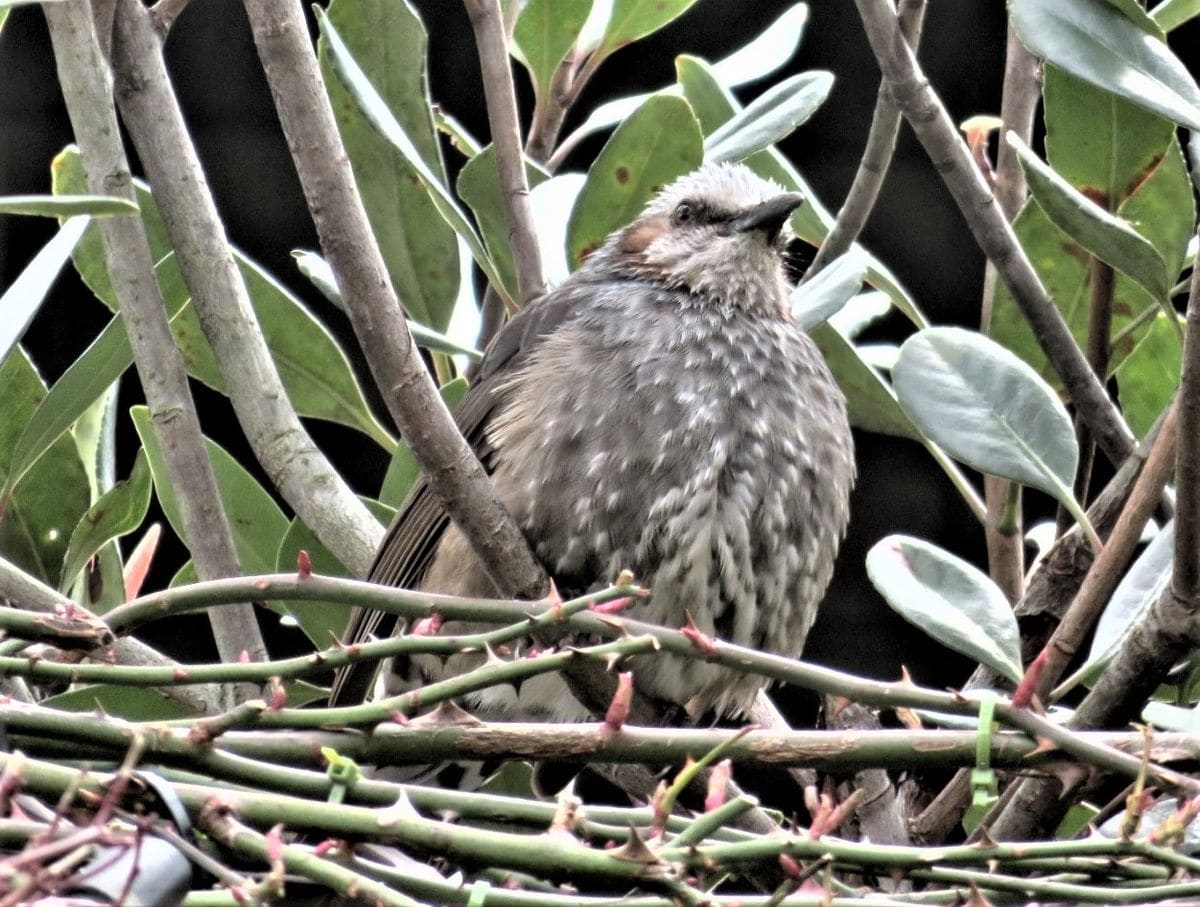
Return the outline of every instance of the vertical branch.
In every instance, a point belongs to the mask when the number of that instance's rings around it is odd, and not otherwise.
[[[189,388],[183,361],[170,330],[142,220],[137,216],[106,218],[98,222],[109,271],[152,418],[153,428],[162,448],[168,476],[178,500],[188,546],[202,580],[239,575],[241,571]],[[72,0],[66,3],[48,4],[45,10],[66,105],[85,166],[90,191],[136,201],[130,170],[121,144],[108,69],[94,31],[87,0]],[[236,661],[244,650],[254,660],[265,660],[266,651],[251,604],[229,609],[216,609],[209,614],[220,655],[224,661]],[[256,693],[252,686],[240,691],[248,697]]]
[[[891,163],[902,118],[899,110],[891,99],[888,81],[885,77],[880,83],[864,152],[851,186],[833,225],[801,281],[806,282],[850,248],[860,234],[875,204]],[[925,0],[901,0],[898,11],[901,33],[915,53],[919,45],[925,12]]]
[[[239,423],[260,463],[292,509],[342,561],[356,571],[365,571],[383,530],[310,439],[291,406],[265,342],[166,72],[159,41],[147,10],[139,0],[118,0],[113,45],[117,100],[127,126],[140,155],[206,337],[215,354]]]
[[[1072,400],[1108,457],[1114,462],[1122,462],[1135,446],[1128,427],[1090,368],[1057,307],[1047,293],[958,134],[939,98],[930,86],[901,33],[896,17],[887,0],[855,0],[873,51],[884,74],[892,85],[893,99],[913,129],[957,203],[981,249],[995,265],[1029,323],[1039,344],[1066,386]]]
[[[990,575],[1012,603],[1019,601],[1024,591],[1024,537],[1020,486],[1008,480],[985,475],[984,484],[987,513],[985,533]],[[1001,104],[1001,119],[1005,129],[1012,131],[1028,144],[1031,140],[1034,117],[1039,95],[1037,84],[1037,61],[1026,49],[1010,25],[1007,33],[1005,70]],[[1027,190],[1023,171],[1015,151],[1008,142],[1000,141],[993,181],[993,193],[1006,219],[1013,222],[1025,200]],[[989,260],[985,268],[980,324],[982,333],[989,333],[997,283],[997,270]]]
[[[503,594],[535,598],[547,587],[547,576],[530,552],[522,533],[497,499],[486,474],[453,423],[416,350],[367,219],[319,72],[299,0],[244,0],[256,44],[324,253],[337,277],[357,337],[391,413],[430,482]],[[355,562],[364,574],[368,565],[361,557]],[[368,552],[379,543],[376,534]]]
[[[479,56],[490,129],[495,150],[500,183],[517,277],[519,294],[523,305],[544,294],[547,288],[529,201],[529,189],[518,121],[518,115],[504,24],[498,0],[464,0],[474,31]]]

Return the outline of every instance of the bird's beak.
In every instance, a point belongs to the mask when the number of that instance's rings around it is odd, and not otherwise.
[[[774,241],[791,213],[804,203],[805,197],[802,193],[792,192],[778,195],[751,208],[733,220],[730,226],[734,232],[748,232],[752,230],[760,230],[766,232],[769,240]]]

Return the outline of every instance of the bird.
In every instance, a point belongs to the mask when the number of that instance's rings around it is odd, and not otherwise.
[[[639,619],[678,628],[689,618],[703,634],[786,656],[799,656],[829,582],[847,523],[856,462],[845,400],[815,344],[790,317],[786,259],[790,216],[805,200],[740,164],[706,164],[664,187],[631,223],[612,233],[561,285],[518,311],[488,344],[471,386],[453,413],[458,425],[491,475],[497,493],[564,596],[603,588],[627,570],[651,591],[630,613]],[[463,596],[497,595],[481,563],[423,479],[416,483],[385,535],[369,576],[375,582]],[[634,688],[655,700],[685,707],[691,715],[743,716],[765,681],[702,661],[660,652],[634,660]],[[513,686],[494,687],[467,698],[478,714],[535,720],[584,721],[590,716],[557,674],[543,674]],[[386,669],[384,688],[390,694],[479,665],[484,656],[460,653],[447,659],[424,655]],[[330,703],[362,701],[373,678],[373,666],[351,663],[336,676]],[[392,631],[381,614],[360,609],[353,614],[344,640],[350,644]],[[467,632],[450,623],[441,632]]]

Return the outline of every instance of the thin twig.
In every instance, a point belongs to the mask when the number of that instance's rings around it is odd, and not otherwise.
[[[955,199],[980,247],[994,264],[1030,324],[1038,342],[1066,386],[1074,404],[1110,460],[1121,463],[1135,446],[1132,434],[1085,359],[1062,316],[1045,289],[983,179],[942,104],[930,86],[901,33],[896,16],[887,0],[855,0],[871,45],[885,77],[890,81],[893,99],[913,129]]]
[[[325,255],[336,275],[357,336],[391,413],[434,489],[503,594],[535,598],[547,588],[548,578],[530,551],[522,533],[498,501],[485,472],[454,425],[415,348],[362,204],[318,69],[299,0],[246,0],[245,5],[258,50]],[[355,553],[351,564],[356,573],[365,574],[381,534],[371,531],[371,543]]]
[[[891,164],[902,118],[900,112],[890,98],[888,81],[885,77],[880,83],[864,152],[851,186],[833,224],[801,282],[808,281],[832,261],[847,251],[859,236],[873,209]],[[924,0],[901,0],[897,9],[902,34],[915,53],[919,46],[926,5]]]
[[[1120,579],[1139,542],[1145,526],[1157,507],[1175,464],[1178,433],[1178,408],[1172,403],[1167,418],[1125,507],[1099,555],[1086,576],[1077,595],[1045,647],[1046,659],[1043,665],[1038,693],[1044,700],[1087,637]]]
[[[383,529],[315,445],[293,410],[261,331],[166,72],[160,43],[141,0],[118,0],[113,51],[117,96],[122,115],[144,166],[203,329],[215,355],[239,423],[255,455],[287,503],[328,548],[352,570],[365,572]]]
[[[489,123],[496,154],[496,161],[521,303],[526,304],[546,292],[547,286],[529,200],[529,189],[522,146],[510,59],[499,0],[464,0],[474,31],[479,57]]]
[[[205,446],[181,354],[171,334],[142,220],[136,217],[102,219],[99,224],[108,270],[120,304],[138,374],[151,414],[153,428],[161,446],[170,483],[179,504],[185,539],[199,575],[206,579],[238,575],[241,571],[231,532]],[[91,192],[136,200],[130,170],[120,139],[107,66],[95,34],[88,4],[83,0],[45,6],[64,96],[82,155]],[[253,660],[263,660],[266,651],[252,606],[245,603],[223,615],[210,615],[220,657],[235,662],[243,651]],[[256,694],[249,686],[237,694],[244,697]]]
[[[988,514],[985,531],[990,576],[1014,604],[1023,596],[1025,576],[1023,516],[1021,507],[1022,491],[1019,484],[993,476],[984,476],[984,487]],[[1004,128],[1013,132],[1028,144],[1031,140],[1033,124],[1039,96],[1037,81],[1038,63],[1021,42],[1014,29],[1010,27],[1007,34],[1005,70],[1000,113]],[[1024,174],[1014,147],[1001,140],[992,177],[992,187],[997,202],[1006,219],[1013,223],[1025,200],[1027,190]],[[980,330],[989,334],[997,284],[997,270],[989,259],[985,265],[980,321]]]

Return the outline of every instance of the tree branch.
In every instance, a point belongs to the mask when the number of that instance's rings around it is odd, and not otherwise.
[[[416,350],[366,216],[318,69],[298,0],[244,0],[259,53],[325,255],[335,273],[360,344],[391,413],[435,491],[480,558],[502,594],[532,598],[544,593],[549,579],[532,554],[520,530],[497,499],[486,474],[453,423]],[[381,534],[372,532],[370,545],[353,559],[354,571],[365,574]]]
[[[913,129],[957,203],[981,249],[994,264],[1030,324],[1039,343],[1066,386],[1074,404],[1110,460],[1120,464],[1135,445],[1130,431],[1076,344],[1059,310],[1047,293],[950,120],[943,105],[930,86],[901,33],[894,11],[886,0],[855,0],[868,37],[883,74],[891,84],[893,99]]]
[[[529,189],[522,146],[512,74],[503,19],[498,0],[464,0],[473,27],[480,60],[483,85],[509,235],[516,270],[521,304],[525,304],[544,294],[547,288],[529,200]]]
[[[98,221],[108,270],[119,303],[139,377],[151,414],[153,428],[163,451],[168,478],[177,497],[186,542],[201,579],[235,576],[241,572],[230,528],[208,456],[182,358],[170,330],[142,220],[138,217],[115,217]],[[136,200],[131,173],[121,144],[108,69],[95,34],[87,0],[71,0],[45,7],[61,85],[92,193]],[[246,603],[209,617],[221,659],[236,662],[243,651],[256,662],[267,656],[252,605]],[[240,699],[256,695],[256,688],[248,685],[237,692]]]
[[[806,283],[832,261],[849,250],[863,229],[873,209],[891,164],[902,118],[899,110],[891,99],[888,80],[884,77],[880,83],[865,148],[852,184],[832,226],[802,280]],[[926,6],[925,0],[901,0],[897,12],[902,34],[915,54],[919,45]]]
[[[288,504],[334,554],[354,571],[365,572],[383,529],[315,446],[290,405],[253,310],[167,76],[158,39],[148,12],[139,0],[118,0],[113,51],[117,97],[121,112],[140,155],[206,337],[216,357],[239,422],[257,458]]]

